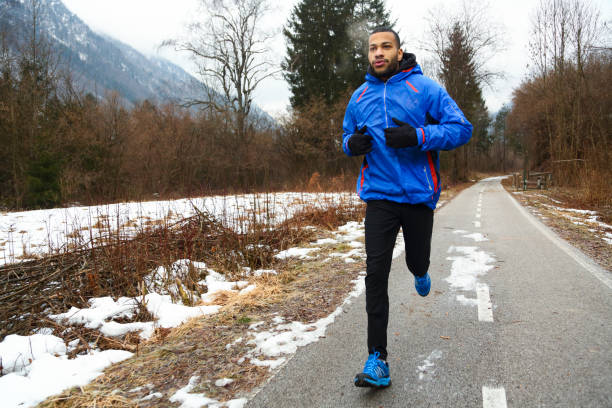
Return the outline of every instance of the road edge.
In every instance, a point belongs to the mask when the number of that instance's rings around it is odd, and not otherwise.
[[[502,191],[504,191],[518,209],[520,213],[524,216],[544,235],[552,242],[566,253],[580,265],[588,271],[610,289],[612,290],[612,278],[608,272],[595,263],[591,258],[562,238],[528,211],[500,184],[499,185]]]

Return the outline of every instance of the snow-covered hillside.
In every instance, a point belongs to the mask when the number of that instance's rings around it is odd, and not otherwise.
[[[128,104],[147,99],[160,102],[178,101],[198,96],[198,81],[181,68],[164,59],[146,56],[129,46],[117,40],[99,34],[93,31],[77,16],[68,10],[60,0],[41,0],[39,14],[39,34],[48,40],[53,50],[60,56],[63,63],[72,73],[72,77],[85,91],[102,98],[108,90],[116,90]],[[1,0],[0,5],[0,32],[5,33],[9,44],[14,51],[27,40],[32,23],[32,11],[30,2],[21,0]]]

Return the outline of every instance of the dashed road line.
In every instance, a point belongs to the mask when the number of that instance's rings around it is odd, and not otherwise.
[[[478,283],[476,288],[477,296],[478,320],[484,322],[493,322],[492,305],[490,297],[489,289],[488,285],[482,283]]]
[[[493,315],[492,304],[488,285],[481,283],[477,283],[476,287],[478,314],[478,320],[482,322],[494,322]],[[483,386],[482,390],[483,402],[483,408],[507,408],[506,395],[504,387],[493,387]],[[479,193],[478,200],[478,204],[476,216],[477,220],[481,218],[482,196],[483,189]],[[473,221],[475,227],[480,228],[481,224],[480,220]]]

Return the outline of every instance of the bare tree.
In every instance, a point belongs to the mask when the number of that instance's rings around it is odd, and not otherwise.
[[[575,63],[581,73],[584,67],[585,58],[596,49],[601,48],[599,42],[604,36],[605,25],[601,24],[599,11],[587,2],[580,0],[540,0],[539,6],[532,17],[532,34],[529,46],[535,74],[544,76],[552,70],[562,70],[572,58],[571,66]]]
[[[425,41],[419,47],[433,56],[439,72],[445,55],[451,44],[454,30],[460,26],[466,44],[470,51],[469,57],[473,65],[475,76],[479,84],[491,86],[493,80],[503,77],[503,73],[490,70],[487,64],[494,55],[504,49],[503,30],[493,22],[490,16],[488,3],[464,0],[459,10],[455,12],[447,10],[440,4],[435,8],[430,9],[427,17],[429,28]]]
[[[571,184],[579,185],[588,171],[598,172],[605,166],[609,166],[609,150],[605,147],[609,142],[609,128],[605,128],[610,108],[603,104],[592,104],[601,97],[601,91],[609,93],[609,86],[596,85],[599,70],[609,69],[610,63],[609,39],[605,35],[606,26],[600,20],[600,12],[586,0],[540,0],[539,5],[532,18],[532,32],[530,46],[532,65],[532,82],[528,85],[537,90],[543,108],[539,120],[545,126],[538,135],[533,132],[527,136],[533,139],[531,145],[538,145],[538,151],[531,152],[536,164],[549,159],[556,179]],[[586,74],[591,70],[591,78]]]
[[[167,40],[161,46],[174,46],[176,50],[189,52],[197,66],[204,86],[205,98],[188,101],[187,106],[201,105],[217,112],[230,114],[230,124],[239,143],[248,143],[250,120],[254,91],[262,81],[278,72],[272,63],[266,59],[270,39],[273,35],[262,30],[260,25],[262,18],[269,10],[266,0],[200,0],[201,10],[207,14],[204,21],[192,23],[189,27],[191,37],[185,40]]]
[[[467,180],[470,166],[477,162],[475,155],[481,156],[488,151],[490,144],[488,135],[489,117],[482,94],[482,86],[487,85],[492,86],[493,79],[503,77],[501,73],[490,70],[487,65],[491,57],[500,50],[503,44],[500,28],[490,20],[488,4],[465,0],[462,4],[461,9],[455,12],[441,9],[431,9],[429,13],[429,31],[426,39],[420,47],[434,57],[430,62],[435,70],[439,81],[443,84],[450,95],[457,103],[474,126],[473,137],[470,144],[453,150],[450,154],[446,153],[442,154],[442,166],[450,168],[452,181]],[[446,158],[451,161],[447,165]]]

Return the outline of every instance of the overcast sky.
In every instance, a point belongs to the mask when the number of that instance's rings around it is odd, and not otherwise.
[[[158,45],[165,39],[181,37],[185,32],[185,27],[196,15],[198,0],[63,0],[67,7],[76,14],[95,31],[110,35],[148,55],[160,55],[180,65],[189,72],[195,71],[186,55],[169,50],[158,51]],[[499,26],[504,33],[505,49],[489,61],[489,69],[505,73],[505,78],[495,82],[493,88],[484,88],[484,96],[489,110],[494,112],[511,99],[512,89],[519,85],[525,74],[528,61],[528,43],[531,16],[540,0],[493,0],[489,2],[491,24]],[[404,43],[404,50],[415,53],[419,61],[424,54],[417,48],[427,32],[427,17],[430,10],[440,7],[449,10],[459,7],[463,0],[425,1],[385,0],[393,21],[397,19],[397,28]],[[279,79],[268,79],[261,84],[255,95],[255,103],[275,116],[286,112],[289,102],[290,92],[287,84],[279,75]],[[271,58],[279,63],[285,58],[286,46],[280,31],[298,0],[270,0],[273,10],[262,25],[279,33],[271,45]],[[612,0],[590,0],[600,9],[604,22],[612,19]]]

